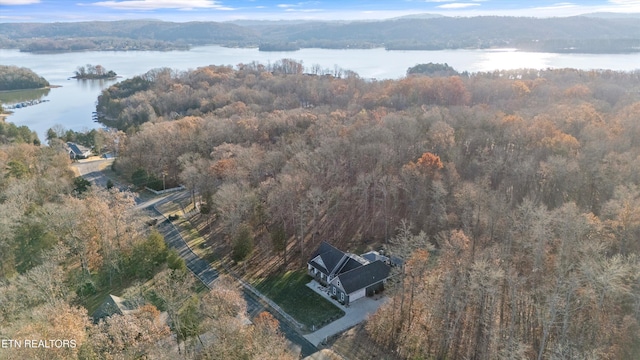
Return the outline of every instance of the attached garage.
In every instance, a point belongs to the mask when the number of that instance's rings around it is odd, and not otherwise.
[[[366,290],[367,289],[363,288],[350,294],[349,295],[349,302],[352,302],[365,296],[366,292]]]
[[[386,264],[378,260],[341,274],[331,281],[332,296],[342,303],[346,305],[366,296],[382,290],[384,287],[384,282],[389,275],[390,269]]]

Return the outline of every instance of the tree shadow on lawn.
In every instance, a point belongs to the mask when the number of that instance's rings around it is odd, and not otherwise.
[[[306,286],[311,279],[304,270],[299,270],[271,276],[253,282],[253,285],[261,292],[281,307],[286,312],[309,329],[317,329],[345,315],[344,311],[322,297]]]

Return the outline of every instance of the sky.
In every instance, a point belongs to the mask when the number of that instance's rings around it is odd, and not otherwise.
[[[479,16],[488,15],[511,16],[558,17],[597,12],[640,13],[640,0],[614,0],[562,1],[490,0],[322,0],[312,1],[272,0],[15,0],[0,0],[0,22],[55,22],[132,19],[153,19],[182,22],[187,21],[228,21],[245,19],[250,20],[292,20],[296,19],[317,20],[359,20],[382,19],[422,13],[429,13],[450,16]]]

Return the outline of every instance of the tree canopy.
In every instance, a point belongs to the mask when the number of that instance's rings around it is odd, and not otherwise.
[[[0,65],[0,91],[7,90],[37,89],[49,86],[49,82],[28,68],[13,66]]]
[[[246,267],[269,260],[294,269],[305,263],[320,241],[330,238],[340,248],[382,247],[405,258],[407,266],[392,299],[368,324],[368,332],[380,346],[397,349],[403,358],[440,357],[516,358],[587,357],[597,353],[616,358],[634,358],[639,352],[637,334],[640,314],[633,305],[640,291],[637,284],[640,223],[637,218],[640,159],[639,127],[635,121],[639,102],[638,72],[558,70],[519,70],[446,76],[412,76],[397,80],[367,81],[348,71],[308,73],[286,59],[273,65],[241,64],[234,68],[210,66],[182,73],[159,68],[127,83],[116,84],[102,93],[97,108],[106,115],[103,122],[128,130],[129,136],[116,166],[126,175],[142,170],[183,184],[197,196],[194,202],[210,205],[217,239],[221,235],[229,257],[247,254]],[[247,226],[255,249],[271,250],[244,252]]]

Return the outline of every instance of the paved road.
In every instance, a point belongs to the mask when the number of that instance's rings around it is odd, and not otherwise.
[[[95,160],[81,160],[74,162],[72,166],[76,168],[80,174],[82,176],[87,180],[98,186],[107,188],[106,186],[108,179],[102,172],[101,169],[110,164],[113,163],[114,159],[105,159]]]
[[[211,267],[209,263],[195,254],[189,247],[176,228],[161,212],[157,210],[156,206],[172,200],[175,194],[166,197],[156,204],[150,205],[147,208],[152,211],[158,216],[161,216],[164,220],[157,224],[157,230],[164,235],[165,241],[169,247],[175,249],[184,261],[188,269],[209,288],[212,288],[213,284],[220,274]]]
[[[137,208],[151,211],[156,217],[160,217],[165,220],[158,223],[157,228],[164,236],[169,247],[176,249],[179,254],[185,261],[187,268],[208,287],[210,288],[219,275],[217,271],[212,268],[209,263],[199,257],[190,249],[173,224],[165,218],[163,214],[157,210],[156,206],[165,202],[173,200],[178,194],[175,193],[161,198],[156,198],[149,201],[144,201],[136,196]],[[74,164],[80,174],[87,180],[100,187],[106,187],[108,179],[100,169],[113,162],[113,159],[101,159],[99,160],[82,160],[75,163]],[[117,186],[122,190],[128,190],[127,186]]]
[[[219,274],[209,263],[199,257],[190,249],[173,224],[158,211],[156,206],[167,201],[172,201],[175,197],[180,197],[181,193],[173,193],[165,196],[144,201],[136,196],[137,208],[141,210],[149,209],[156,217],[164,219],[157,224],[157,230],[163,234],[168,245],[177,250],[179,254],[185,261],[186,266],[210,289]],[[300,349],[302,357],[309,356],[319,350],[295,329],[295,325],[291,324],[278,313],[259,299],[249,290],[243,286],[243,295],[246,300],[249,318],[253,318],[264,310],[268,312],[279,320],[281,333],[296,347]],[[82,176],[97,186],[105,187],[108,179],[100,169],[105,162],[113,162],[113,158],[106,160],[84,161],[74,164]],[[127,186],[117,186],[122,190],[128,190]]]
[[[211,267],[209,263],[197,256],[187,245],[173,224],[167,220],[160,222],[157,226],[158,230],[165,236],[165,240],[169,246],[176,249],[184,260],[187,266],[207,287],[211,288],[219,275],[217,271]],[[319,350],[310,342],[297,331],[292,324],[280,314],[262,301],[243,284],[242,288],[244,297],[247,303],[248,314],[251,319],[263,311],[266,311],[278,319],[280,324],[280,330],[289,341],[298,347],[303,357],[310,355]],[[183,196],[177,192],[162,199],[157,205]],[[158,215],[164,217],[156,208],[155,204],[149,207]]]

